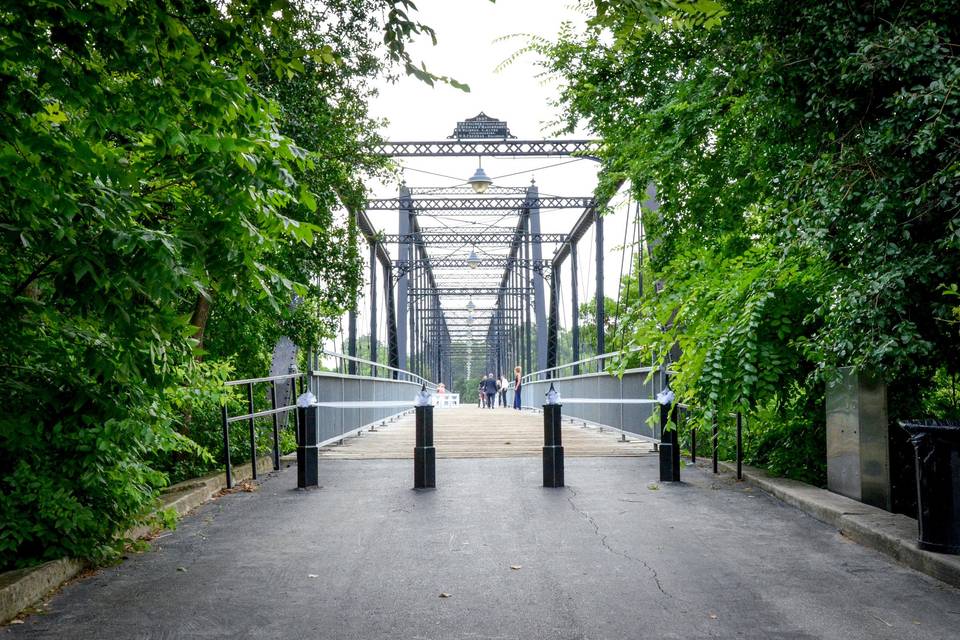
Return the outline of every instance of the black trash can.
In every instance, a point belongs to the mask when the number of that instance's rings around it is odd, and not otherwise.
[[[918,517],[919,529],[918,546],[922,549],[943,553],[960,554],[960,423],[929,420],[900,421],[900,425],[908,432],[916,454],[916,470],[918,494]]]

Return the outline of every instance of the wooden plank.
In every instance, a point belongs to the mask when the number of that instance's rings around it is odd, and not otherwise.
[[[500,408],[491,410],[468,406],[434,410],[434,438],[438,458],[475,458],[538,457],[542,455],[543,437],[543,416],[537,413]],[[321,449],[321,457],[332,459],[410,459],[413,455],[415,430],[413,414],[379,428],[376,432],[364,432],[362,436],[347,438],[342,445],[333,445]],[[579,421],[575,424],[565,423],[562,431],[565,457],[634,457],[654,454],[653,447],[649,441],[632,438],[623,443],[618,432],[582,426]]]

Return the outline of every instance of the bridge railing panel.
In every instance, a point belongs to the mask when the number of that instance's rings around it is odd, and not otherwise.
[[[290,423],[296,425],[296,396],[308,389],[319,404],[319,443],[327,445],[359,432],[387,418],[404,413],[413,407],[415,396],[424,385],[434,394],[437,386],[410,372],[362,359],[325,351],[308,360],[312,370],[307,374],[296,373],[226,382],[226,387],[240,387],[244,393],[247,411],[239,415],[230,415],[226,403],[221,408],[221,418],[227,486],[232,487],[230,424],[241,421],[247,423],[251,455],[252,477],[256,479],[256,460],[265,421],[272,421],[272,449],[274,470],[279,469],[280,451],[280,431]],[[283,406],[278,406],[278,395],[274,389],[286,385],[296,386]],[[323,359],[334,362],[333,371],[321,369]],[[359,374],[345,373],[352,366]],[[358,375],[365,371],[377,375]],[[269,407],[263,409],[264,397]]]
[[[659,414],[656,396],[663,387],[662,375],[658,369],[647,367],[628,369],[619,375],[603,371],[602,364],[619,354],[610,353],[541,371],[534,372],[524,377],[521,395],[524,408],[540,409],[551,384],[560,392],[564,416],[607,427],[638,437],[659,441],[661,436],[658,418]],[[578,364],[582,370],[592,371],[572,376],[573,364]]]

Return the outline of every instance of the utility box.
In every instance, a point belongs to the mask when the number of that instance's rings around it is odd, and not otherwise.
[[[841,378],[826,389],[827,474],[829,490],[876,507],[891,511],[891,489],[886,385],[854,371],[851,367],[841,368]]]

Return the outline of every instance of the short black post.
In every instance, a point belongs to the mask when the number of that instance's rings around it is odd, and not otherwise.
[[[661,441],[659,449],[660,467],[660,481],[680,481],[680,450],[677,425],[678,408],[675,404],[672,408],[669,404],[660,404]],[[666,429],[672,417],[674,428],[670,430]]]
[[[543,461],[543,487],[564,487],[564,452],[562,444],[561,428],[562,420],[562,405],[556,404],[543,404],[544,432]]]
[[[714,412],[712,426],[712,470],[714,474],[718,474],[718,437],[719,433],[718,420],[718,412],[715,408]]]
[[[310,405],[305,407],[297,406],[297,474],[298,488],[306,489],[319,486],[319,445],[319,405]]]
[[[435,469],[436,455],[433,437],[433,405],[428,404],[415,406],[416,444],[414,452],[415,470],[415,481],[414,488],[435,488]]]
[[[738,480],[743,480],[742,471],[743,452],[742,437],[742,413],[738,411],[736,414],[736,453],[737,475]]]

